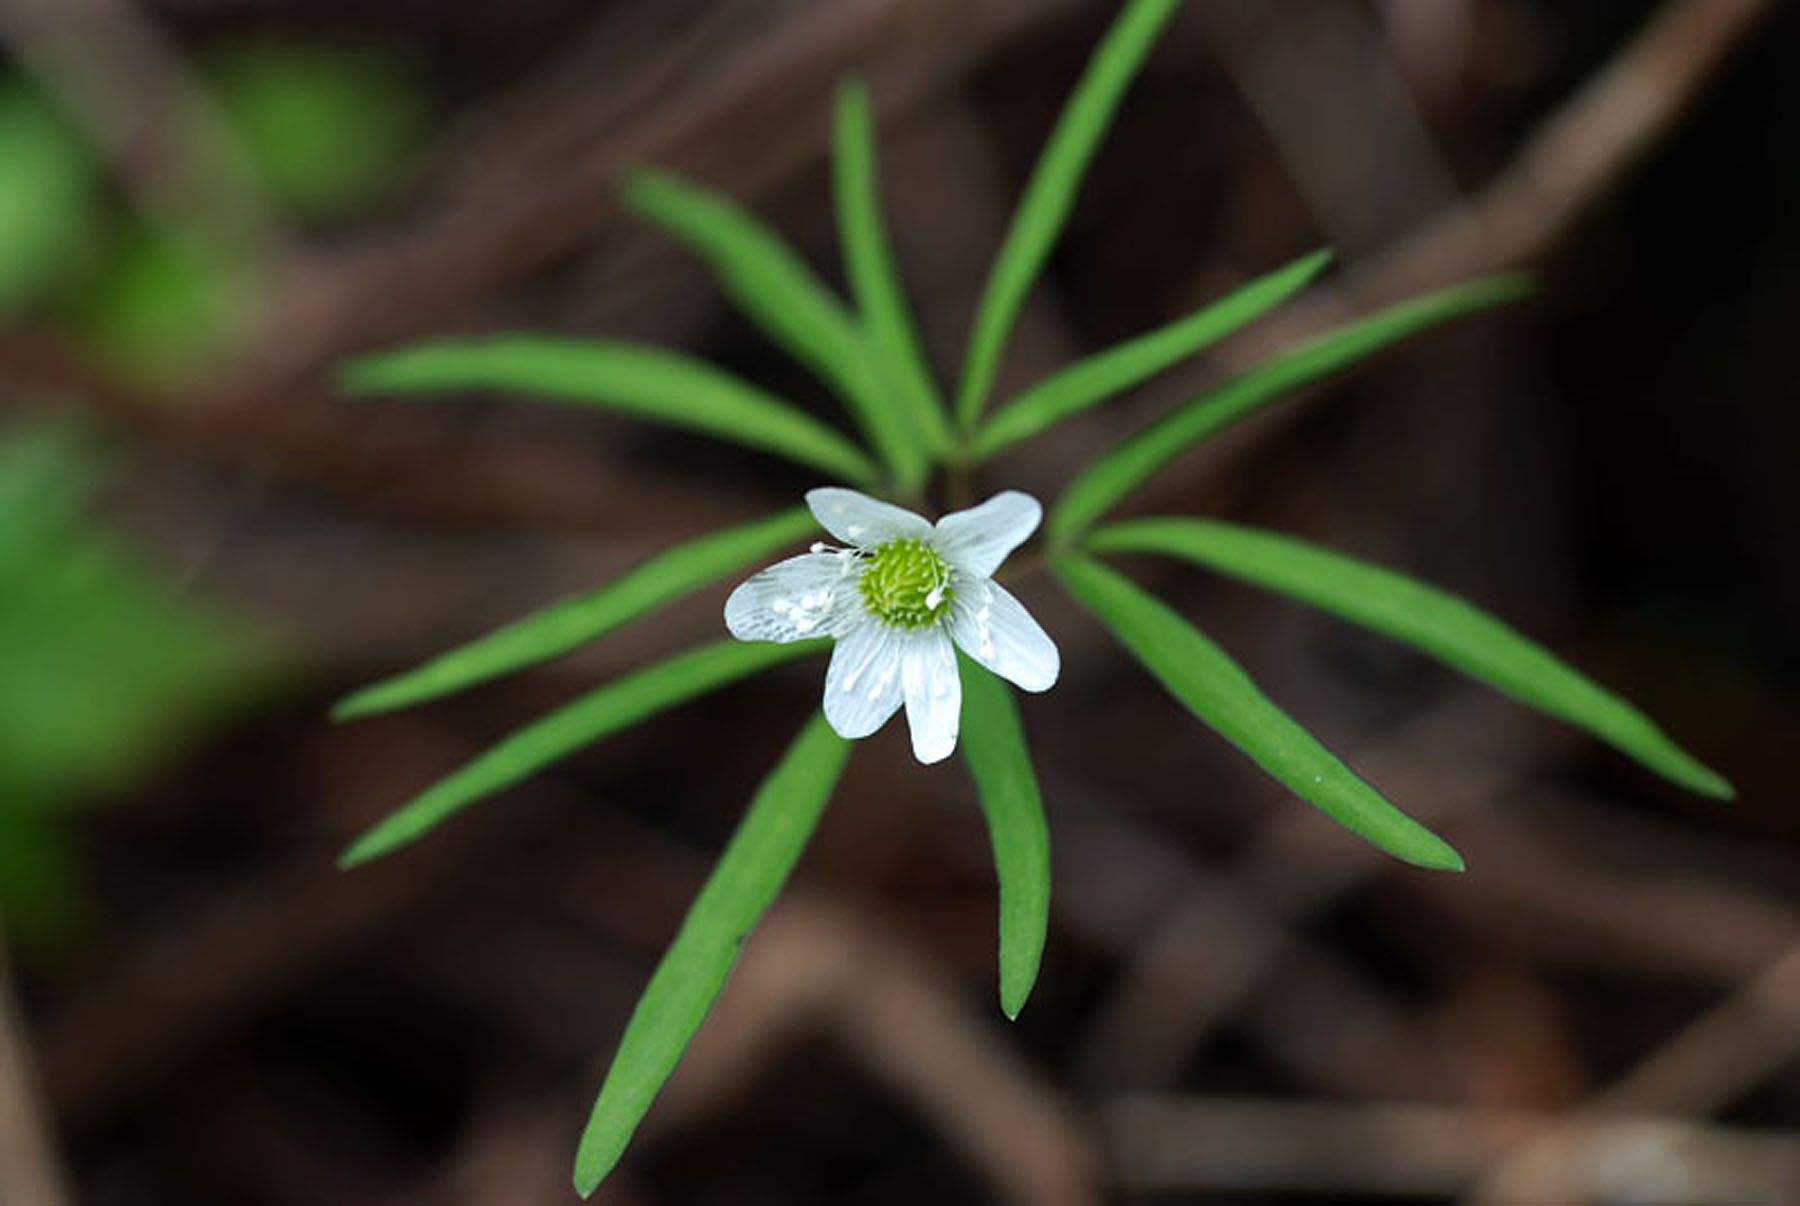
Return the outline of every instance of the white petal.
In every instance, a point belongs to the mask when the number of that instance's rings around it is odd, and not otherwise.
[[[996,495],[976,507],[946,515],[937,522],[935,530],[935,547],[953,566],[969,574],[990,577],[1008,555],[1030,536],[1041,520],[1042,508],[1036,499],[1018,491],[1007,491]]]
[[[955,748],[960,722],[961,686],[953,642],[942,628],[931,628],[906,636],[901,672],[907,716],[915,757],[923,764],[935,763],[949,756]]]
[[[1053,641],[1009,591],[990,581],[958,579],[954,585],[955,593],[947,627],[956,644],[982,665],[1027,691],[1040,692],[1050,689],[1058,677],[1060,665],[1059,653]]]
[[[752,576],[736,588],[725,603],[724,618],[730,633],[741,640],[761,640],[785,643],[822,636],[837,635],[860,602],[849,555],[810,553],[789,558]]]
[[[817,521],[840,541],[855,547],[869,547],[898,538],[930,539],[933,525],[922,517],[904,509],[846,488],[825,487],[807,491],[806,501]]]
[[[899,707],[902,700],[901,668],[902,656],[902,633],[872,620],[853,627],[838,640],[827,671],[823,704],[825,715],[835,731],[845,739],[863,738],[878,730]]]

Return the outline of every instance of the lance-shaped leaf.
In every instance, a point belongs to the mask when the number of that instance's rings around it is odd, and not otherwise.
[[[894,259],[881,214],[878,191],[873,124],[867,89],[858,81],[846,81],[838,91],[834,125],[834,181],[838,223],[852,293],[871,346],[881,359],[898,399],[907,406],[928,447],[940,453],[949,447],[950,433],[941,398],[927,362]]]
[[[593,742],[627,728],[674,705],[770,667],[816,652],[830,643],[822,640],[786,644],[726,640],[694,648],[602,686],[511,734],[383,819],[355,841],[339,859],[345,869],[381,856],[415,840],[469,804],[509,786]]]
[[[434,393],[450,390],[503,390],[624,412],[716,436],[788,457],[846,481],[872,484],[879,471],[851,440],[813,417],[718,368],[676,352],[632,343],[532,335],[502,335],[481,338],[429,341],[359,358],[345,367],[341,379],[346,388],[361,393]]]
[[[1508,275],[1469,282],[1391,306],[1336,329],[1284,353],[1195,398],[1143,430],[1107,450],[1075,478],[1053,508],[1047,527],[1051,537],[1065,541],[1072,538],[1182,453],[1260,407],[1292,391],[1359,362],[1400,339],[1449,319],[1521,297],[1528,290],[1524,278]]]
[[[807,843],[846,762],[850,744],[832,731],[822,714],[815,714],[764,782],[658,966],[627,1025],[579,1145],[573,1183],[582,1197],[591,1194],[613,1167],[728,978],[746,938],[777,895]]]
[[[922,444],[901,409],[890,404],[883,378],[854,319],[842,303],[778,235],[727,198],[666,173],[640,169],[627,180],[623,196],[628,206],[705,259],[734,303],[780,345],[835,389],[888,467],[904,482],[917,484],[927,467]]]
[[[1406,861],[1434,869],[1462,870],[1462,860],[1446,842],[1398,809],[1352,771],[1266,696],[1223,650],[1173,610],[1114,571],[1086,557],[1063,555],[1052,566],[1063,583],[1182,704],[1290,789],[1373,844]]]
[[[1734,791],[1728,782],[1678,747],[1644,713],[1556,658],[1550,651],[1460,598],[1400,574],[1279,534],[1217,521],[1163,518],[1123,522],[1095,531],[1086,544],[1092,550],[1153,552],[1180,558],[1299,599],[1399,640],[1521,701],[1591,733],[1666,778],[1707,796],[1730,799]]]
[[[1318,251],[1252,281],[1193,314],[1070,365],[1022,393],[992,417],[974,438],[974,451],[984,457],[1037,434],[1062,419],[1123,392],[1176,363],[1195,354],[1271,310],[1314,279],[1332,258],[1329,251]]]
[[[1179,7],[1178,0],[1129,0],[1095,51],[1039,157],[988,278],[975,317],[958,393],[957,418],[964,430],[972,429],[985,403],[1016,316],[1064,224],[1088,164],[1123,95],[1167,21]]]
[[[1001,1004],[1008,1018],[1017,1018],[1037,977],[1047,932],[1050,891],[1050,862],[1048,833],[1037,780],[1014,698],[1006,684],[986,669],[959,653],[963,689],[960,743],[974,779],[989,829],[999,886],[1000,906],[999,951]]]
[[[420,666],[357,691],[333,708],[333,718],[343,720],[411,706],[561,655],[679,597],[798,540],[816,529],[818,523],[803,506],[735,527],[709,533],[649,559],[602,588],[554,604],[434,658]]]

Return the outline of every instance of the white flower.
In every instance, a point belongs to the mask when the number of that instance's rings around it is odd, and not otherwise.
[[[754,575],[735,590],[725,604],[725,625],[738,639],[790,642],[827,635],[837,640],[825,681],[823,709],[834,730],[847,740],[865,737],[879,729],[904,702],[916,758],[924,764],[939,761],[954,751],[960,722],[961,688],[955,648],[1029,692],[1051,688],[1060,672],[1057,647],[1017,600],[990,578],[1003,560],[1037,528],[1041,506],[1026,493],[1002,492],[976,507],[944,516],[934,525],[919,515],[845,488],[819,488],[805,496],[818,522],[848,548],[813,544],[811,552],[788,559]]]

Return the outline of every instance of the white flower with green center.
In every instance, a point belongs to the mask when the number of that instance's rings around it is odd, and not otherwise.
[[[846,739],[864,738],[879,729],[904,703],[916,758],[923,763],[937,762],[952,753],[958,737],[962,693],[955,648],[1026,691],[1043,692],[1053,685],[1060,669],[1057,647],[1018,601],[990,578],[1007,556],[1030,536],[1042,518],[1039,502],[1022,492],[1002,492],[976,507],[944,516],[935,525],[917,514],[842,487],[810,490],[805,499],[820,524],[847,547],[814,544],[811,552],[788,559],[754,575],[734,591],[725,605],[726,626],[738,639],[789,642],[829,635],[837,641],[825,680],[824,713],[835,731]]]

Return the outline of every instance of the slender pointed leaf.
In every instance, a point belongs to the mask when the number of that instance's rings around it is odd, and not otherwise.
[[[1663,776],[1701,794],[1724,799],[1734,795],[1730,783],[1676,746],[1649,718],[1621,698],[1557,659],[1547,649],[1458,597],[1395,572],[1279,534],[1217,521],[1168,518],[1129,521],[1097,530],[1086,543],[1091,550],[1153,552],[1180,558],[1294,597],[1397,639],[1527,704],[1585,730]]]
[[[1066,220],[1085,171],[1123,96],[1165,24],[1179,7],[1179,0],[1129,0],[1095,51],[1039,157],[992,268],[978,306],[958,392],[957,419],[964,430],[973,430],[991,387],[1016,316]]]
[[[1051,537],[1064,541],[1074,537],[1186,450],[1273,400],[1356,363],[1404,337],[1465,314],[1516,299],[1528,291],[1524,278],[1508,275],[1469,282],[1391,306],[1343,326],[1284,353],[1191,400],[1148,427],[1107,450],[1076,477],[1053,508],[1047,527]]]
[[[822,714],[815,714],[764,782],[658,966],[627,1025],[579,1145],[573,1182],[583,1198],[591,1194],[613,1167],[725,983],[748,936],[777,895],[807,843],[847,760],[850,744],[832,731]]]
[[[383,819],[354,842],[339,860],[345,869],[375,859],[413,841],[471,803],[506,788],[583,747],[689,699],[774,666],[820,650],[830,643],[822,640],[787,644],[725,640],[691,649],[609,683],[512,733]]]
[[[1320,250],[1248,283],[1193,314],[1070,365],[1022,393],[992,417],[974,439],[974,452],[984,457],[1041,432],[1062,419],[1123,392],[1246,325],[1278,305],[1309,283],[1331,260],[1331,252]]]
[[[341,379],[345,387],[359,393],[433,393],[449,390],[495,389],[623,411],[783,455],[852,483],[872,484],[880,473],[853,441],[809,415],[715,367],[673,351],[629,343],[533,335],[502,335],[482,338],[429,341],[359,358],[345,367]]]
[[[854,298],[869,339],[929,448],[941,453],[950,446],[950,433],[941,396],[930,370],[906,297],[881,215],[877,178],[873,123],[867,89],[858,81],[848,81],[839,88],[834,123],[835,198],[846,266]]]
[[[882,378],[859,329],[845,306],[778,235],[727,198],[666,173],[640,169],[627,180],[623,198],[632,209],[705,259],[736,304],[781,346],[836,390],[873,446],[901,481],[916,485],[927,468],[920,435],[914,432],[901,410],[889,404]]]
[[[999,950],[1001,1004],[1008,1018],[1016,1018],[1026,1002],[1039,970],[1047,932],[1050,891],[1049,838],[1037,780],[1014,698],[1005,683],[976,663],[959,653],[963,686],[961,744],[987,819],[999,885],[1000,905]]]
[[[358,690],[333,709],[335,719],[344,720],[415,705],[561,655],[631,620],[796,541],[815,530],[817,525],[807,508],[798,507],[742,525],[706,534],[647,560],[600,589],[558,602],[439,656],[411,670]]]
[[[1403,860],[1434,869],[1462,870],[1462,860],[1447,843],[1382,797],[1268,698],[1226,653],[1172,609],[1114,571],[1086,557],[1064,555],[1055,559],[1052,567],[1065,585],[1182,704],[1290,789],[1373,844]]]

